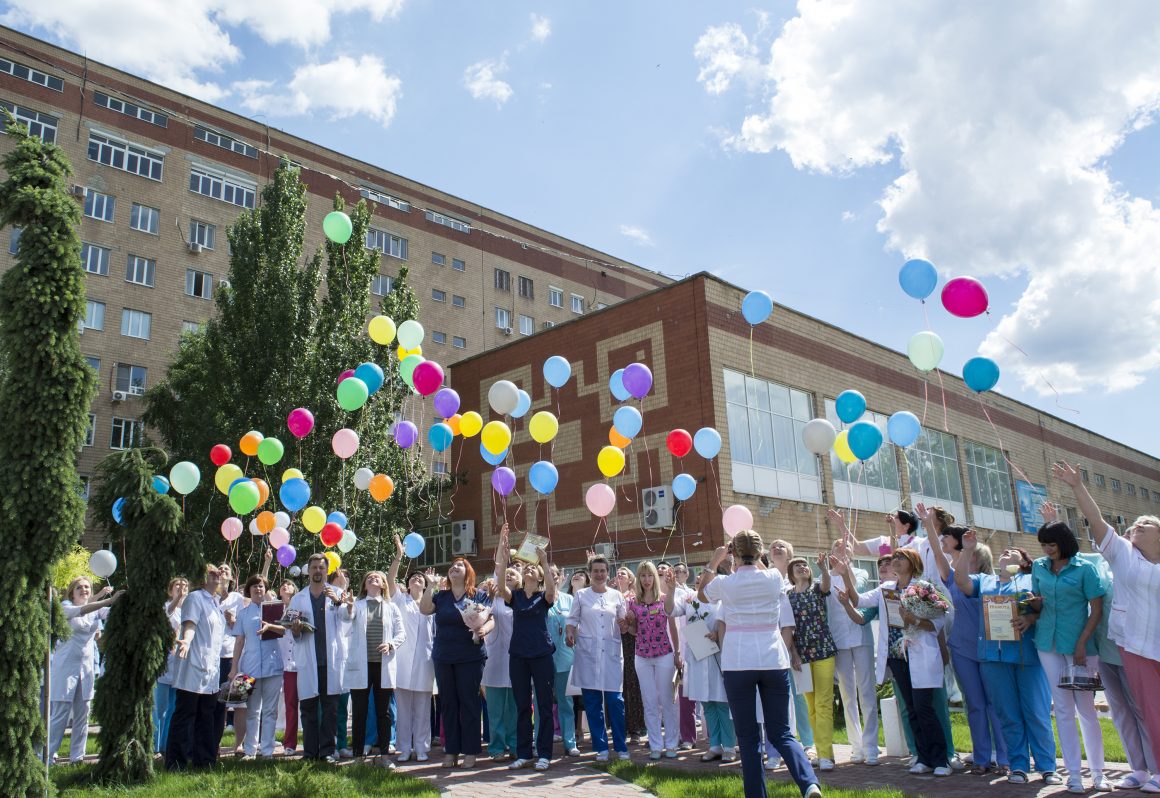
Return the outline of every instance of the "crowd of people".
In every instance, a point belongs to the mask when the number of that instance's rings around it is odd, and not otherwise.
[[[374,755],[382,766],[427,759],[441,745],[443,767],[473,768],[487,738],[489,758],[546,772],[556,756],[578,757],[585,725],[596,760],[628,759],[631,739],[647,742],[650,760],[673,758],[698,744],[698,724],[707,740],[702,762],[740,760],[746,796],[765,796],[765,772],[784,765],[806,798],[821,794],[817,772],[834,770],[834,688],[837,684],[854,765],[875,766],[880,762],[878,686],[891,680],[915,774],[943,776],[965,769],[1026,785],[1033,775],[1076,793],[1124,788],[1160,794],[1160,694],[1146,685],[1160,679],[1160,518],[1143,515],[1121,536],[1106,522],[1074,467],[1058,462],[1052,475],[1073,491],[1094,551],[1088,555],[1052,504],[1044,504],[1040,558],[1014,546],[997,554],[941,508],[898,509],[887,516],[885,535],[859,540],[833,510],[841,535],[814,563],[795,555],[791,543],[744,531],[716,551],[690,587],[688,565],[644,562],[633,572],[593,554],[568,580],[543,549],[518,560],[503,525],[491,575],[480,583],[471,562],[457,557],[440,578],[430,569],[400,576],[401,544],[388,572],[369,571],[356,589],[342,568],[330,573],[322,553],[309,557],[304,588],[287,579],[273,589],[264,567],[238,590],[229,565],[208,566],[195,591],[184,577],[172,580],[166,608],[176,643],[154,693],[155,748],[170,769],[212,765],[217,759],[229,707],[219,699],[223,683],[247,682],[231,713],[242,757],[272,757],[279,716],[284,716],[283,753],[303,756],[326,761]],[[71,724],[71,758],[81,758],[94,684],[95,636],[116,595],[81,578],[69,586],[64,608],[74,633],[52,655],[50,747],[54,752]],[[1094,698],[1102,689],[1131,770],[1114,784],[1104,773],[1104,746]],[[948,685],[962,694],[973,750],[958,754],[952,739]],[[866,557],[877,561],[877,585],[855,563]],[[1085,784],[1080,765],[1086,756],[1091,775]],[[1058,769],[1054,715],[1063,762]]]

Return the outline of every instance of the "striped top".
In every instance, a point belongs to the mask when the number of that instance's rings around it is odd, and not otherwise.
[[[382,654],[378,649],[383,640],[383,616],[384,610],[382,598],[373,598],[368,596],[366,601],[367,611],[366,639],[367,647],[367,662],[381,662]]]

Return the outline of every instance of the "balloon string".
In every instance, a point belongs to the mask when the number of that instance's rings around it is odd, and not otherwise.
[[[977,394],[976,397],[980,407],[996,435],[996,438],[999,444],[999,450],[1005,461],[1011,469],[1015,471],[1024,481],[1031,483],[1030,478],[1012,461],[1008,457],[998,429],[989,415],[985,405],[982,400],[981,394]]]
[[[1080,416],[1080,412],[1078,409],[1066,406],[1061,403],[1062,395],[1040,369],[1036,368],[1035,371],[1037,377],[1047,384],[1056,397],[1055,405],[1061,409],[1075,414]],[[999,333],[994,333],[1002,340],[1022,354],[1026,358],[1030,361],[1030,355],[1023,349]]]
[[[713,474],[713,484],[716,496],[717,503],[719,507],[719,511],[723,514],[724,510],[721,498],[719,480],[714,462],[715,458],[711,458],[707,461]]]
[[[754,330],[753,324],[752,326],[751,324],[749,334],[749,356],[751,368],[751,377],[755,378],[755,364],[753,340]]]
[[[921,422],[922,426],[925,426],[928,409],[929,399],[929,382],[924,374],[923,381],[923,409]]]
[[[683,501],[677,508],[674,517],[673,525],[668,531],[664,547],[661,554],[661,559],[663,560],[667,554],[667,551],[672,541],[673,536],[679,523],[679,518],[683,503]]]
[[[943,381],[941,370],[936,368],[935,371],[940,383],[940,389],[944,420],[944,432],[949,433],[949,427],[945,388]]]

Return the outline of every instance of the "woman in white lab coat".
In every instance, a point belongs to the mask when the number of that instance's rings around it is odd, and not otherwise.
[[[177,644],[177,664],[174,680],[177,695],[166,752],[166,769],[183,771],[187,766],[206,767],[216,764],[222,729],[217,724],[218,693],[220,688],[220,656],[226,623],[216,597],[220,581],[220,572],[217,566],[207,565],[202,587],[188,596],[181,607],[182,622]]]
[[[355,604],[349,645],[344,687],[350,691],[353,708],[353,750],[356,757],[363,757],[370,693],[374,691],[378,740],[388,744],[391,738],[391,698],[396,685],[396,653],[406,640],[405,628],[396,606],[382,594],[388,577],[380,571],[371,571],[365,575],[360,592],[361,597]],[[387,746],[381,744],[382,758],[386,760]],[[393,768],[395,763],[387,761],[387,767]]]
[[[430,570],[428,574],[416,571],[408,575],[405,591],[398,586],[398,573],[404,552],[401,542],[396,535],[396,555],[389,570],[386,589],[402,620],[406,638],[395,653],[396,683],[396,748],[398,752],[397,762],[406,762],[414,755],[418,761],[427,761],[431,745],[431,709],[434,684],[434,664],[431,658],[434,633],[434,617],[421,614],[419,602],[429,581],[434,583],[434,571]]]
[[[518,570],[500,566],[486,586],[492,601],[492,615],[495,625],[494,630],[485,640],[487,655],[482,677],[482,685],[485,689],[490,734],[487,749],[489,755],[493,760],[516,759],[517,741],[516,730],[517,710],[509,673],[509,652],[513,629],[513,610],[504,601],[496,599],[497,590],[496,580],[504,578],[509,590],[519,590],[522,580]]]
[[[164,754],[167,744],[169,726],[175,706],[176,692],[173,683],[176,667],[176,658],[175,643],[181,627],[181,606],[189,591],[189,581],[183,577],[176,577],[170,580],[167,593],[171,599],[165,604],[165,611],[173,632],[172,644],[167,659],[167,668],[155,685],[154,696],[153,727],[154,753]]]

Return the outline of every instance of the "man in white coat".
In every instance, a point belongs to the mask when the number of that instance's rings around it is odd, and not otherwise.
[[[304,757],[336,763],[335,749],[338,697],[342,693],[347,649],[344,638],[349,636],[354,613],[354,595],[348,590],[341,594],[326,582],[328,561],[322,553],[314,553],[308,561],[309,588],[293,596],[289,609],[299,614],[289,627],[294,638],[294,659],[298,672],[298,690],[302,719]]]

